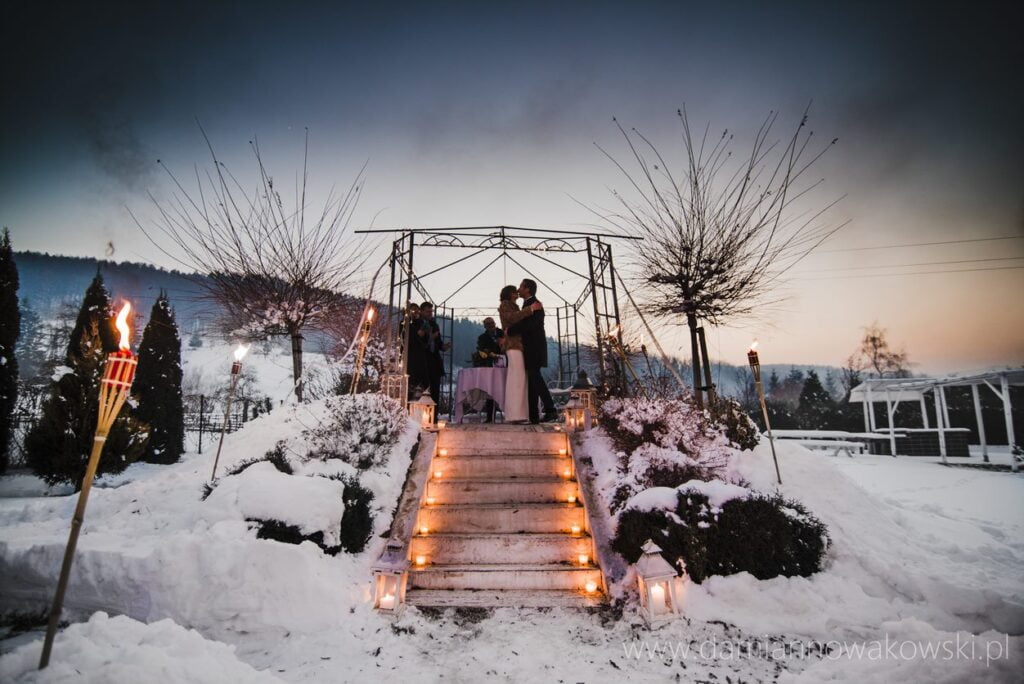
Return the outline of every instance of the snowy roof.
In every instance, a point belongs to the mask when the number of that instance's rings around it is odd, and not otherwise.
[[[867,401],[868,391],[870,387],[872,403],[885,403],[887,392],[891,401],[907,401],[920,400],[925,393],[933,391],[938,386],[946,387],[965,386],[986,383],[998,385],[1004,376],[1009,385],[1024,385],[1024,368],[1009,368],[975,373],[956,373],[938,377],[896,378],[869,378],[851,390],[849,403],[863,403]]]

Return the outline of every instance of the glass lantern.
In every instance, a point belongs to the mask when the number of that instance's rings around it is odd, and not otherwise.
[[[680,584],[677,571],[661,555],[661,548],[650,539],[643,545],[643,554],[636,564],[636,572],[641,604],[641,613],[648,625],[675,618],[681,611],[681,599]]]
[[[584,407],[590,411],[592,417],[596,411],[596,388],[590,383],[585,371],[586,370],[580,369],[575,383],[570,389],[570,398],[576,400],[581,403]]]
[[[571,398],[564,406],[565,429],[567,433],[577,432],[581,432],[589,429],[591,421],[591,411],[575,398]]]
[[[374,568],[374,582],[375,586],[374,597],[374,608],[383,613],[398,615],[404,606],[407,581],[407,574],[404,570]]]
[[[420,425],[422,429],[429,429],[433,428],[436,405],[430,394],[428,389],[417,400],[409,403],[409,416]]]
[[[386,396],[401,402],[407,401],[408,395],[408,375],[401,373],[384,373],[381,379],[381,392]]]

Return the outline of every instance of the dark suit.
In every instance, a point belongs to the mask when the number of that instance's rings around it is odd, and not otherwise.
[[[434,401],[440,404],[440,389],[441,379],[445,372],[442,354],[443,339],[440,335],[440,328],[433,318],[428,321],[423,320],[421,323],[426,331],[424,346],[426,355],[426,368],[431,396]],[[436,331],[437,337],[432,336]],[[435,421],[437,415],[438,411],[435,415]]]
[[[485,351],[494,354],[501,354],[502,352],[500,341],[504,335],[503,329],[495,328],[493,334],[485,330],[478,338],[477,343],[477,351]],[[484,409],[488,422],[493,422],[495,411],[495,402],[491,399],[487,399]],[[474,360],[474,366],[485,367],[493,367],[494,363],[494,359],[489,359],[485,361],[478,361]]]
[[[538,401],[542,402],[545,413],[555,413],[555,407],[546,383],[541,375],[541,368],[547,368],[547,342],[544,327],[544,310],[540,309],[509,328],[508,333],[521,335],[524,348],[524,362],[527,378],[527,400],[530,421],[535,423],[539,421]],[[522,303],[524,309],[536,302],[536,297],[530,297]]]

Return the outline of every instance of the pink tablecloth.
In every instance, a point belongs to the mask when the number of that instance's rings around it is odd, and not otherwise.
[[[487,394],[494,400],[498,407],[503,409],[505,397],[506,368],[497,368],[480,367],[460,369],[457,376],[456,388],[454,400],[455,408],[455,422],[461,422],[463,417],[463,401],[473,389],[481,390]]]

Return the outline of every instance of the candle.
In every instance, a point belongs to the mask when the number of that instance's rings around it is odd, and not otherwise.
[[[575,525],[574,523],[571,528],[571,533],[574,535],[578,535],[581,533],[581,529],[580,525]]]
[[[574,503],[576,502],[576,498],[575,494],[569,494],[567,497],[567,502],[570,503]]]
[[[395,595],[388,593],[381,597],[379,607],[383,610],[394,610],[395,604]]]
[[[433,474],[435,479],[441,479],[443,474],[443,470],[435,470]]]
[[[654,584],[651,588],[651,611],[654,615],[666,612],[665,589],[661,584]]]
[[[567,478],[571,478],[571,469],[569,468],[565,468],[563,472],[563,476]]]
[[[425,566],[426,564],[426,556],[424,555],[417,555],[415,558],[415,562],[417,566]]]
[[[439,455],[443,457],[446,457],[448,454],[448,450],[446,449],[440,449],[439,451]]]
[[[567,454],[567,449],[565,448],[561,448],[558,450],[558,454],[562,456],[568,455]]]
[[[435,502],[435,497],[427,497],[426,500],[427,505],[433,505]]]
[[[585,589],[587,593],[594,593],[597,589],[597,583],[591,580],[585,583]]]
[[[582,565],[587,565],[589,561],[589,556],[586,554],[579,554],[578,559],[579,564]]]
[[[427,526],[424,525],[419,527],[420,534],[425,535],[428,533],[429,529]]]
[[[437,426],[438,430],[443,430],[446,426],[446,421],[438,421]]]

